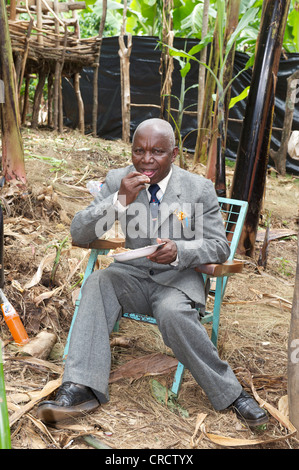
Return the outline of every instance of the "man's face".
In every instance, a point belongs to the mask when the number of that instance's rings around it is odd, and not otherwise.
[[[150,178],[150,184],[154,184],[157,183],[167,176],[170,170],[171,166],[175,159],[178,151],[177,147],[172,147],[169,136],[164,132],[160,131],[156,128],[144,127],[138,131],[135,135],[134,141],[132,145],[132,162],[136,170]]]

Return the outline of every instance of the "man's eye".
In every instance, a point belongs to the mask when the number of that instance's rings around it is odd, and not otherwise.
[[[143,154],[143,149],[134,149],[134,153],[139,155]]]
[[[163,152],[163,150],[161,149],[155,149],[154,148],[153,153],[157,155],[161,155]]]

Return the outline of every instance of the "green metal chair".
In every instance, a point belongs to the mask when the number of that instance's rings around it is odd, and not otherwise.
[[[230,255],[228,260],[222,264],[207,264],[199,266],[195,269],[203,274],[204,279],[206,284],[212,278],[216,280],[216,287],[209,291],[214,299],[212,311],[206,311],[204,315],[201,319],[201,323],[212,323],[211,341],[217,346],[221,306],[227,283],[229,277],[242,271],[243,263],[234,259],[240,238],[248,206],[248,202],[231,199],[218,197],[220,210],[224,220],[224,225],[227,237],[230,247]],[[94,271],[97,261],[99,255],[106,255],[110,249],[114,249],[118,246],[124,246],[124,241],[103,240],[99,239],[87,245],[72,244],[82,248],[91,249],[89,258],[82,284],[82,286],[90,274]],[[174,395],[178,395],[184,372],[184,365],[179,362],[174,378],[171,391]],[[122,317],[153,324],[157,323],[153,317],[136,313],[124,313]],[[69,343],[72,329],[80,303],[81,291],[76,302],[74,314],[64,352],[64,361],[68,353]],[[114,328],[118,331],[118,323]]]

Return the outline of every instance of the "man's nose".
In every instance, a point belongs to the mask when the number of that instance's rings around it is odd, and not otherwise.
[[[148,150],[150,151],[145,151],[144,155],[143,156],[143,160],[145,161],[149,161],[153,160],[153,156],[152,151]]]

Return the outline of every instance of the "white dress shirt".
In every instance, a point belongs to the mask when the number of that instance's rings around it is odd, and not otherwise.
[[[156,195],[160,204],[162,200],[165,192],[170,178],[172,173],[172,169],[171,167],[170,171],[166,177],[158,183],[160,189],[159,190]],[[116,192],[114,196],[113,202],[119,213],[123,213],[127,210],[128,206],[123,206],[118,199],[118,192]],[[150,184],[146,184],[146,191],[148,196],[149,202],[151,198],[151,194],[148,190]],[[175,261],[169,264],[175,266],[178,264],[178,256]]]

